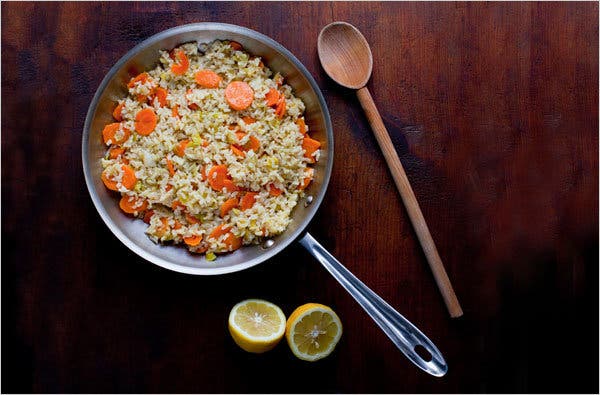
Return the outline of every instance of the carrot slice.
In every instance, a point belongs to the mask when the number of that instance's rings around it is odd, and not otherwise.
[[[237,146],[235,145],[230,145],[230,148],[233,153],[237,156],[243,158],[245,157],[245,152]]]
[[[121,183],[126,189],[131,190],[135,185],[137,181],[137,179],[135,175],[135,172],[131,166],[124,164],[123,166],[122,164],[123,175]]]
[[[175,117],[179,118],[180,116],[178,111],[178,107],[179,106],[175,105],[174,106],[172,109],[172,116]]]
[[[265,96],[265,98],[267,106],[273,106],[277,104],[279,100],[280,94],[277,89],[271,88],[269,91]]]
[[[102,133],[103,135],[103,139],[106,144],[113,144],[118,145],[124,143],[130,136],[130,131],[126,128],[122,127],[122,133],[118,132],[121,130],[121,123],[112,123],[105,126]],[[121,135],[117,137],[118,134]]]
[[[190,246],[195,246],[199,245],[202,240],[202,236],[200,235],[192,235],[194,236],[184,237],[183,239],[186,244]]]
[[[286,109],[286,101],[284,96],[282,94],[277,104],[277,105],[275,112],[276,116],[281,119],[285,115]]]
[[[256,192],[248,192],[241,198],[240,203],[240,207],[242,210],[246,210],[251,208],[254,204],[255,202],[255,198],[257,194]]]
[[[175,172],[174,166],[171,160],[167,157],[165,157],[166,161],[167,168],[169,172],[170,176],[174,176]]]
[[[189,60],[183,50],[179,50],[175,52],[175,57],[178,62],[171,65],[171,70],[174,74],[178,75],[182,75],[186,73],[189,67]]]
[[[312,139],[309,137],[303,137],[302,147],[305,151],[304,156],[309,159],[310,163],[314,163],[316,159],[312,156],[316,150],[318,150],[321,145],[319,141]]]
[[[109,158],[112,159],[116,159],[120,156],[124,154],[125,150],[124,148],[118,147],[113,147],[109,152]]]
[[[178,156],[183,157],[185,154],[185,150],[190,141],[190,140],[185,139],[187,140],[182,140],[174,149],[174,151]]]
[[[129,87],[127,88],[133,88],[137,82],[141,82],[142,84],[146,83],[149,79],[149,77],[148,73],[144,72],[143,72],[130,80],[127,86]]]
[[[139,111],[136,116],[134,125],[136,130],[138,134],[145,136],[149,135],[155,128],[157,124],[157,117],[153,110],[149,108],[146,108]]]
[[[201,70],[196,72],[194,76],[196,83],[201,86],[205,88],[218,88],[219,85],[222,79],[219,75],[211,70]]]
[[[181,221],[180,223],[177,219],[176,221],[175,219],[173,229],[176,230],[180,229],[182,226]]]
[[[241,44],[235,41],[230,41],[230,46],[235,50],[242,50],[242,48],[243,48]]]
[[[229,231],[231,225],[221,224],[214,229],[209,236],[209,238],[217,239],[223,235],[227,235],[223,241],[228,247],[229,251],[235,250],[241,247],[242,240]]]
[[[283,192],[282,190],[276,187],[275,186],[275,185],[271,183],[268,188],[269,190],[269,194],[272,196],[280,196]]]
[[[306,134],[307,131],[305,122],[303,118],[298,118],[300,119],[297,119],[295,123],[296,123],[299,128],[300,133],[305,134]]]
[[[227,233],[231,227],[231,226],[226,224],[223,224],[219,225],[210,233],[209,238],[217,239],[221,236]]]
[[[186,220],[191,224],[196,224],[202,222],[196,218],[192,215],[188,213],[186,213],[185,216]]]
[[[242,117],[242,121],[243,120],[245,124],[251,124],[257,122],[255,121],[257,120],[250,116],[246,116]]]
[[[212,167],[209,171],[207,175],[207,179],[209,184],[213,189],[217,191],[222,191],[225,187],[230,193],[238,189],[233,182],[229,177],[227,167],[224,165],[217,165]]]
[[[134,170],[128,165],[123,164],[121,168],[123,173],[121,183],[124,188],[131,190],[134,186],[137,181]],[[118,182],[112,179],[107,176],[105,170],[101,176],[102,181],[109,190],[118,191]]]
[[[165,190],[166,192],[170,191],[173,187],[171,184],[167,184],[165,188]]]
[[[205,165],[203,165],[200,170],[200,176],[202,181],[206,181],[207,177],[206,170],[207,166]]]
[[[312,168],[307,167],[304,171],[305,177],[303,180],[302,184],[299,185],[297,189],[302,190],[306,189],[311,182],[314,176],[314,169]]]
[[[220,208],[220,216],[223,217],[228,214],[227,213],[238,205],[238,199],[236,198],[230,198],[223,203]]]
[[[118,191],[117,182],[108,177],[104,171],[101,175],[101,178],[107,189],[114,191]]]
[[[228,251],[232,251],[236,250],[240,248],[242,244],[242,239],[235,236],[233,233],[229,232],[227,236],[223,241],[228,247]]]
[[[144,214],[143,221],[148,224],[149,224],[151,219],[154,214],[154,212],[153,210],[149,210]]]
[[[122,121],[122,111],[124,107],[124,102],[118,104],[114,110],[113,113],[113,118],[118,121]]]
[[[189,98],[187,96],[193,91],[191,88],[186,91],[186,100],[188,104],[188,108],[192,110],[198,110],[199,106],[196,103],[190,102]]]
[[[170,228],[168,223],[168,219],[165,217],[160,217],[161,225],[156,231],[156,232],[159,237],[163,237],[169,230]]]
[[[246,83],[241,81],[234,81],[229,83],[225,90],[225,98],[230,107],[235,110],[239,111],[243,110],[247,108],[252,104],[254,96],[254,92],[250,86]]]
[[[235,146],[245,151],[252,150],[256,152],[257,152],[260,147],[260,140],[256,137],[251,135],[249,138],[248,142],[241,147],[239,145]],[[246,133],[242,132],[236,132],[236,136],[239,142],[240,141],[246,136]]]
[[[180,209],[182,211],[186,210],[187,207],[184,204],[177,200],[176,200],[171,204],[171,208],[174,210]]]
[[[147,201],[144,199],[138,199],[132,196],[123,195],[120,201],[119,205],[122,210],[123,211],[128,214],[135,214],[139,212],[145,211],[148,205]]]
[[[227,190],[229,192],[234,192],[239,190],[239,188],[234,184],[232,180],[228,179],[227,179],[223,181],[223,189]]]
[[[167,97],[168,91],[161,87],[159,87],[155,89],[152,101],[154,101],[154,98],[158,99],[159,104],[162,108],[163,107],[167,105]]]

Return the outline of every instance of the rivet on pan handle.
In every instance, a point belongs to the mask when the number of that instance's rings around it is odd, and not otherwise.
[[[307,232],[299,241],[336,279],[346,289],[400,350],[416,365],[431,375],[440,377],[446,374],[447,370],[446,362],[437,347],[416,327],[364,284],[349,271]],[[427,361],[420,356],[415,349],[419,346],[423,347],[431,356],[431,360]]]

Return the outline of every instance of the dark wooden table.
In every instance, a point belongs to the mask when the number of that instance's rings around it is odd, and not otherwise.
[[[5,3],[2,13],[2,392],[598,392],[598,4],[590,3]],[[265,264],[237,274],[206,278],[168,272],[139,258],[118,241],[104,225],[88,197],[81,168],[81,135],[86,110],[104,74],[127,50],[154,33],[183,23],[216,20],[246,26],[272,37],[293,52],[316,78],[328,103],[335,131],[335,165],[327,196],[310,230],[353,272],[429,335],[445,355],[450,368],[446,377],[434,379],[413,366],[346,293],[307,253],[295,245]],[[316,55],[316,39],[321,27],[334,20],[350,21],[364,33],[374,52],[373,76],[369,86],[388,127],[464,309],[463,319],[449,319],[378,146],[353,93],[337,87],[324,75]],[[327,359],[313,365],[295,359],[284,343],[265,355],[245,354],[232,342],[225,327],[229,310],[237,301],[257,296],[278,303],[287,314],[304,302],[317,301],[334,307],[346,328],[337,350]]]

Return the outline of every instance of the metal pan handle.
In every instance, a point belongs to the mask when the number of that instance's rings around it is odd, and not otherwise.
[[[447,370],[446,362],[437,347],[416,327],[364,284],[349,271],[307,232],[299,241],[336,279],[355,299],[394,343],[406,356],[410,360],[421,369],[434,376],[440,377],[446,374]],[[415,348],[421,345],[431,356],[431,360],[427,361],[420,356]]]

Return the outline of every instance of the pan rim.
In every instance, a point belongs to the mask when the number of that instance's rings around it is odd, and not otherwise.
[[[258,265],[279,253],[302,235],[323,201],[330,179],[333,166],[333,154],[334,148],[333,131],[330,116],[327,105],[320,89],[310,72],[306,68],[290,51],[273,39],[263,34],[248,28],[231,24],[211,22],[202,22],[182,25],[167,29],[152,35],[135,46],[122,56],[109,70],[98,87],[93,97],[87,112],[82,135],[82,163],[85,181],[89,193],[96,210],[110,231],[126,246],[140,257],[158,266],[180,273],[199,275],[216,275],[237,272]],[[132,57],[145,48],[168,37],[181,33],[207,30],[223,30],[248,36],[264,43],[282,55],[295,65],[305,78],[316,95],[323,115],[328,143],[327,152],[327,161],[322,184],[320,188],[313,196],[311,207],[300,221],[300,225],[291,233],[284,238],[278,240],[277,244],[256,257],[234,265],[212,268],[183,266],[157,256],[134,243],[112,220],[108,214],[97,193],[93,182],[87,150],[89,143],[90,126],[98,105],[99,99],[113,77]]]

